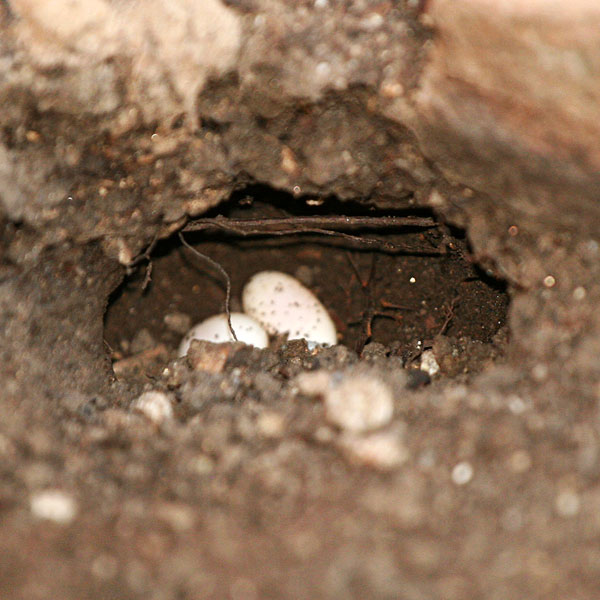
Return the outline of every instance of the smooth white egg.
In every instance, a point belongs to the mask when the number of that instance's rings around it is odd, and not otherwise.
[[[288,334],[288,339],[303,339],[320,344],[333,345],[337,343],[337,335],[335,326],[326,309],[312,292],[301,284],[298,280],[288,274],[276,271],[264,271],[256,274],[248,281],[242,292],[243,309],[249,315],[253,317],[271,334]]]
[[[228,326],[226,313],[222,313],[208,318],[190,329],[183,339],[178,350],[179,356],[183,356],[187,354],[191,341],[195,339],[219,343],[230,342],[234,341]],[[231,321],[232,327],[237,337],[238,341],[260,348],[264,348],[268,346],[268,335],[261,325],[252,317],[242,313],[234,313],[231,313]]]

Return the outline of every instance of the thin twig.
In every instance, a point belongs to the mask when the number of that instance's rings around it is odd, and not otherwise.
[[[234,340],[239,341],[232,326],[231,319],[230,303],[231,295],[231,281],[229,275],[221,265],[216,261],[208,256],[201,253],[190,245],[185,239],[181,231],[178,234],[180,240],[184,246],[190,250],[197,256],[209,264],[219,272],[224,279],[226,283],[225,311],[227,318],[227,322],[229,330]]]
[[[151,280],[153,265],[151,255],[159,239],[159,233],[157,232],[154,236],[151,242],[144,251],[127,264],[126,268],[129,275],[134,271],[134,267],[144,260],[148,261],[142,286],[142,293],[146,290]]]
[[[456,295],[446,307],[446,317],[444,322],[438,333],[438,337],[439,336],[443,335],[447,329],[454,316],[454,311],[460,299],[460,295]]]
[[[152,260],[149,260],[148,265],[147,263],[146,270],[144,280],[142,286],[142,291],[145,291],[148,286],[150,283],[152,278],[153,264]]]
[[[154,236],[151,242],[145,250],[137,256],[130,262],[127,264],[127,268],[131,269],[138,264],[144,260],[151,261],[151,255],[159,239],[158,231]]]
[[[379,239],[358,236],[342,232],[336,229],[389,229],[403,227],[410,227],[427,228],[435,226],[435,222],[430,218],[408,217],[376,217],[329,215],[325,216],[308,216],[258,219],[231,219],[220,216],[215,218],[202,218],[188,224],[182,231],[201,231],[209,229],[219,229],[242,237],[253,236],[285,236],[315,233],[321,235],[342,238],[360,244],[375,247],[388,252],[398,251],[405,252],[414,252],[413,248]],[[439,254],[432,251],[427,254]]]
[[[266,233],[268,228],[276,229],[280,227],[302,231],[308,228],[349,229],[357,228],[366,229],[380,229],[406,227],[418,227],[429,228],[436,225],[432,218],[426,217],[408,217],[386,216],[372,217],[366,216],[320,215],[315,216],[296,216],[269,218],[237,219],[220,216],[213,218],[199,218],[185,226],[184,231],[198,231],[213,227],[221,228],[232,231],[238,231],[240,235],[256,233]]]

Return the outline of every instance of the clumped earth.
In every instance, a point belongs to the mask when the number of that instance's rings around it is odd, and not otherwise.
[[[514,1],[492,8],[463,0],[401,3],[183,0],[148,2],[143,11],[109,0],[0,1],[0,566],[1,599],[332,599],[597,598],[600,594],[600,362],[600,256],[596,96],[598,14],[589,9],[585,22],[574,18],[580,2],[543,14]],[[318,294],[337,323],[340,345],[310,350],[304,342],[274,339],[268,349],[194,342],[187,357],[177,358],[176,347],[189,325],[223,309],[224,283],[218,272],[180,243],[177,233],[195,218],[218,215],[254,218],[302,215],[393,215],[428,219],[429,226],[355,232],[364,242],[317,235],[243,238],[221,232],[183,233],[188,243],[223,266],[231,278],[234,309],[244,282],[266,267],[292,273]],[[401,244],[399,253],[365,247],[364,237]],[[419,368],[425,352],[436,359],[441,371],[431,377]]]

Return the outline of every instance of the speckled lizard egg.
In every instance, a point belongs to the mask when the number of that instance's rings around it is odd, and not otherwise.
[[[228,326],[226,313],[222,313],[208,318],[190,329],[183,339],[179,347],[178,354],[182,356],[186,355],[192,340],[195,339],[219,343],[230,342],[234,341]],[[242,313],[234,313],[231,313],[231,321],[232,327],[236,334],[238,341],[261,348],[268,346],[268,335],[260,324],[252,317]]]
[[[271,334],[279,334],[288,333],[288,339],[303,339],[320,344],[333,345],[337,343],[337,336],[334,323],[324,307],[314,294],[293,277],[285,273],[274,271],[264,271],[256,274],[248,281],[242,293],[243,310],[258,321]]]

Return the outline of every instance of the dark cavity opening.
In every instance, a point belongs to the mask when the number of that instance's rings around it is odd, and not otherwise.
[[[494,343],[505,326],[508,298],[504,283],[488,277],[472,263],[465,235],[438,222],[429,210],[394,211],[337,199],[298,198],[265,186],[251,186],[233,194],[229,199],[201,218],[260,219],[311,216],[323,217],[321,228],[329,229],[327,218],[343,215],[354,217],[390,217],[432,222],[430,226],[414,225],[343,230],[362,241],[310,232],[299,235],[241,237],[225,230],[215,229],[184,233],[186,241],[203,254],[218,262],[231,277],[232,291],[231,311],[241,310],[240,297],[243,286],[254,273],[264,270],[278,270],[293,275],[315,293],[328,310],[336,325],[341,343],[361,353],[366,345],[375,342],[383,345],[387,354],[402,357],[408,366],[441,335],[454,340],[466,340],[481,345]],[[174,357],[185,328],[224,310],[225,282],[215,269],[195,256],[174,236],[157,244],[152,253],[151,279],[148,285],[146,265],[142,264],[113,294],[105,319],[105,339],[116,361],[158,347],[167,359]]]

